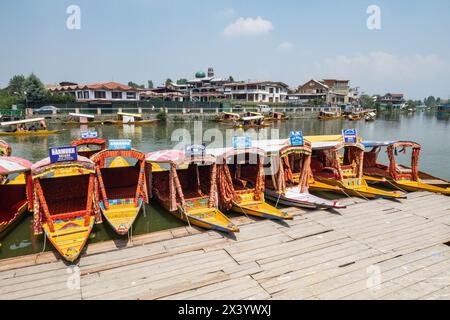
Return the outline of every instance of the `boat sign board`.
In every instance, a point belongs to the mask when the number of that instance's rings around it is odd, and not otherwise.
[[[125,139],[121,140],[109,140],[109,149],[112,150],[131,150],[132,148],[132,141],[129,139]]]
[[[190,145],[192,146],[187,146],[185,149],[185,155],[188,156],[202,156],[205,154],[206,148],[204,145]]]
[[[343,129],[342,134],[343,134],[344,142],[345,143],[357,143],[357,130],[355,129]]]
[[[236,149],[241,148],[251,148],[252,146],[252,140],[250,136],[233,136],[232,139],[232,147]]]
[[[50,148],[49,150],[50,162],[53,163],[72,161],[77,161],[78,158],[77,153],[77,148],[72,146],[67,146],[63,147],[58,147]]]
[[[98,135],[97,131],[84,131],[82,132],[81,133],[81,138],[84,139],[90,139],[97,138],[98,136]]]
[[[304,144],[303,134],[302,131],[291,131],[290,136],[290,140],[291,146],[303,146]]]

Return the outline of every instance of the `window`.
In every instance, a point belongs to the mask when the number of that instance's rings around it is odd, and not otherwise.
[[[279,89],[280,88],[276,88],[276,93],[279,93],[280,92]]]
[[[77,91],[77,99],[83,99],[83,92],[81,91]]]
[[[127,92],[126,95],[127,99],[136,99],[136,93],[134,92]]]
[[[106,99],[106,92],[104,91],[95,91],[94,94],[95,99]]]
[[[118,92],[114,91],[112,93],[112,99],[122,99],[122,92]]]
[[[83,93],[84,99],[89,99],[89,91],[84,91]]]
[[[269,93],[272,94],[274,93],[274,88],[269,88]]]

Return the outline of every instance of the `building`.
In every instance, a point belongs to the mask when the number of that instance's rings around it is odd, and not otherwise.
[[[54,94],[68,94],[72,95],[77,99],[75,100],[80,102],[95,101],[136,101],[140,99],[139,97],[138,90],[126,85],[114,82],[108,82],[106,83],[80,84],[62,85],[66,83],[61,83],[57,86],[49,88],[49,91]]]
[[[225,99],[224,89],[224,85],[230,82],[229,80],[221,78],[215,77],[213,68],[209,68],[207,76],[203,71],[196,72],[194,79],[187,81],[187,89],[191,101],[208,102],[214,100],[221,99]]]
[[[234,100],[250,102],[267,103],[281,103],[286,102],[286,98],[288,93],[288,85],[284,83],[280,82],[266,81],[253,81],[251,82],[239,82],[229,83],[225,84],[225,98],[229,100]]]
[[[403,107],[406,101],[403,94],[397,93],[386,93],[385,95],[381,96],[376,96],[376,100],[375,100],[381,107],[388,108],[392,108],[394,109]]]
[[[151,89],[139,89],[140,100],[149,100],[153,98],[157,98],[162,99],[166,101],[178,101],[180,102],[189,100],[189,95],[186,91],[182,90],[177,90],[171,86],[163,87],[159,87]]]
[[[349,85],[349,80],[329,79],[318,80],[312,79],[304,84],[299,86],[296,92],[288,95],[288,101],[296,103],[306,103],[311,100],[320,99],[325,103],[334,106],[345,105],[351,103],[356,103],[359,98],[359,92],[358,88],[351,89]]]

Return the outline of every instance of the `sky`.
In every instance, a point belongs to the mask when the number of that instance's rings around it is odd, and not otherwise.
[[[114,81],[124,83],[131,81],[142,84],[151,79],[155,85],[161,85],[166,79],[193,78],[196,71],[214,67],[216,76],[223,77],[233,76],[235,80],[271,80],[284,82],[293,88],[311,79],[337,78],[350,80],[350,85],[368,94],[401,93],[412,99],[421,99],[430,95],[450,98],[450,0],[419,1],[415,0],[317,0],[313,1],[293,0],[125,0],[0,0],[0,87],[5,87],[12,75],[36,73],[47,85],[65,81],[88,83]],[[71,6],[79,7],[80,16],[74,15]]]

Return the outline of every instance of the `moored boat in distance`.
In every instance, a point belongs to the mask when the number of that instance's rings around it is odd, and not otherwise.
[[[226,112],[222,112],[216,120],[217,122],[226,123],[231,123],[235,121],[239,121],[240,117],[240,115],[236,113]]]
[[[92,157],[95,154],[106,149],[106,140],[105,140],[101,138],[82,138],[71,142],[73,143],[70,144],[78,149],[77,150],[78,155],[88,158]]]
[[[375,121],[377,115],[375,111],[371,111],[366,113],[365,113],[364,117],[365,121]]]
[[[73,160],[60,160],[54,161],[53,157],[43,159],[32,166],[32,176],[34,188],[34,233],[39,235],[43,231],[48,239],[63,258],[70,262],[74,262],[80,255],[88,239],[94,225],[96,218],[95,214],[96,204],[94,191],[95,179],[94,162],[84,157],[76,156],[76,151],[74,147],[70,147],[73,151]],[[97,209],[97,219],[101,218]]]
[[[32,210],[32,204],[33,192],[30,172],[32,163],[27,160],[16,157],[4,156],[0,156],[0,238],[4,236],[25,214],[27,210]]]
[[[415,142],[409,141],[364,141],[363,143],[366,148],[371,148],[371,150],[365,152],[364,159],[364,175],[375,182],[393,185],[402,190],[413,191],[426,191],[450,195],[450,182],[444,179],[433,176],[419,170],[419,165],[421,145]],[[406,166],[398,163],[396,156],[400,153],[406,153],[407,149],[411,150],[410,161],[410,166]],[[385,146],[390,164],[386,165],[378,162],[378,155],[380,151]]]
[[[217,181],[216,182],[217,168],[215,162],[215,157],[204,153],[200,145],[200,151],[188,154],[184,151],[180,150],[165,150],[152,152],[146,155],[146,160],[153,165],[165,165],[169,167],[167,170],[160,170],[152,171],[151,176],[151,194],[165,209],[178,218],[190,224],[203,228],[226,232],[238,232],[239,230],[235,224],[217,208],[218,204]]]
[[[61,131],[57,130],[48,130],[45,118],[34,118],[32,119],[28,119],[13,121],[5,122],[1,122],[0,126],[5,128],[9,128],[9,131],[0,131],[0,136],[43,136],[57,134]],[[27,125],[31,125],[28,128]],[[36,127],[37,124],[40,127]],[[11,129],[12,126],[15,129]]]
[[[93,162],[94,160],[97,179],[96,188],[96,192],[99,196],[99,206],[105,218],[118,235],[124,235],[128,233],[137,217],[144,203],[148,203],[148,197],[147,184],[145,170],[145,154],[131,148],[131,140],[110,140],[109,144],[109,149],[101,151],[92,156]],[[111,165],[106,162],[109,160],[116,160],[118,157],[126,160],[124,165],[120,166]]]
[[[117,115],[117,120],[110,120],[104,121],[105,124],[112,123],[112,124],[123,125],[139,125],[152,124],[157,122],[157,120],[155,119],[149,119],[145,120],[143,119],[143,115],[139,113],[134,113],[118,112]]]
[[[331,120],[342,119],[343,117],[341,112],[339,111],[326,111],[322,110],[319,112],[318,119],[321,120]]]

